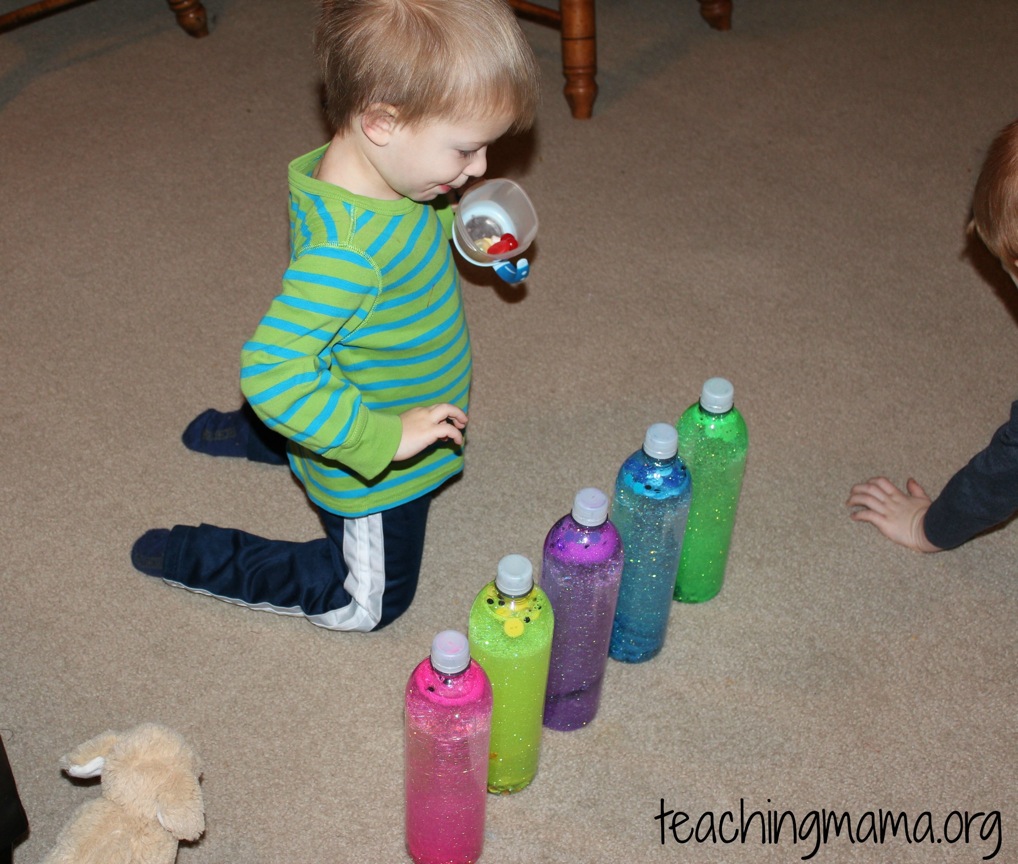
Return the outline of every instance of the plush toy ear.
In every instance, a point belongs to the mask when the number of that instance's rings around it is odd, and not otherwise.
[[[106,758],[113,749],[119,738],[118,733],[108,731],[80,745],[60,759],[60,766],[69,775],[78,778],[92,778],[100,775],[105,767]]]
[[[64,770],[72,777],[84,779],[100,776],[105,765],[106,758],[99,756],[82,765],[71,764],[64,766]]]

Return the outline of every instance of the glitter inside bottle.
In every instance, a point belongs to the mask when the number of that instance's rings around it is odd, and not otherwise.
[[[595,718],[599,705],[623,563],[623,546],[618,532],[607,516],[609,506],[607,496],[598,489],[586,488],[576,494],[571,512],[556,522],[546,537],[543,553],[541,584],[555,609],[556,621],[544,714],[544,726],[558,730],[571,730],[587,725]]]
[[[491,682],[494,699],[491,739],[487,776],[487,790],[493,793],[517,792],[529,785],[537,773],[541,746],[543,712],[555,618],[552,607],[544,591],[533,584],[533,567],[525,556],[512,554],[499,561],[496,579],[480,591],[471,607],[468,630],[471,653],[484,669]]]
[[[655,423],[647,429],[643,447],[626,459],[619,470],[610,514],[622,540],[625,556],[609,651],[613,659],[634,663],[649,660],[659,653],[664,644],[672,603],[675,580],[690,503],[690,479],[684,464],[677,454],[677,431],[667,423]]]
[[[491,684],[480,665],[470,658],[467,637],[453,630],[438,633],[433,640],[431,655],[414,668],[405,691],[405,821],[407,849],[415,864],[470,864],[478,859],[483,848],[487,768],[493,701]]]
[[[689,603],[705,602],[716,596],[722,587],[742,484],[748,448],[748,431],[743,417],[734,406],[734,388],[725,378],[713,378],[704,383],[700,399],[684,412],[677,423],[679,453],[691,475],[692,489],[690,508],[677,575],[674,598]]]

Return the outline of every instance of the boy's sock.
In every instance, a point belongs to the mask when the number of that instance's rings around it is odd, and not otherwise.
[[[164,558],[171,530],[159,528],[146,531],[134,544],[131,551],[131,562],[136,569],[147,575],[162,578],[164,574]]]
[[[246,457],[247,453],[250,426],[243,416],[241,410],[230,412],[221,412],[214,409],[208,409],[192,420],[183,433],[182,440],[185,446],[191,450],[213,456]]]

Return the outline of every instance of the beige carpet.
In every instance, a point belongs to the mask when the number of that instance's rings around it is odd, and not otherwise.
[[[820,862],[1018,862],[1015,525],[937,557],[910,554],[848,519],[844,503],[850,484],[882,471],[901,483],[912,473],[934,493],[1006,418],[1018,375],[1018,293],[979,248],[967,255],[964,228],[973,179],[992,135],[1018,114],[1018,5],[1009,0],[740,0],[731,33],[710,31],[691,0],[600,0],[599,96],[591,122],[572,121],[561,96],[557,33],[526,23],[545,75],[545,99],[533,134],[497,147],[490,173],[520,178],[538,206],[542,225],[525,291],[500,290],[485,272],[463,265],[476,360],[467,472],[434,502],[418,599],[401,621],[377,635],[346,635],[204,599],[139,575],[128,563],[130,543],[147,527],[207,521],[293,539],[316,537],[319,526],[287,471],[194,455],[180,445],[179,432],[200,409],[238,405],[238,352],[274,295],[287,256],[286,163],[324,141],[309,50],[310,0],[207,0],[215,32],[198,42],[178,29],[163,0],[100,0],[0,36],[0,268],[5,502],[0,517],[0,728],[33,826],[15,864],[38,862],[74,809],[99,791],[60,775],[59,756],[100,731],[154,719],[185,733],[205,759],[206,837],[179,853],[184,864],[407,861],[402,840],[402,687],[439,628],[465,628],[468,605],[504,553],[518,551],[538,561],[544,534],[585,484],[607,488],[650,422],[674,420],[712,374],[730,377],[751,431],[750,460],[726,585],[714,602],[674,609],[664,654],[642,667],[610,663],[600,716],[585,731],[546,734],[540,774],[524,793],[489,800],[485,862],[793,862],[810,856],[818,839],[761,836],[760,818],[739,838],[740,808],[806,815],[823,807],[862,823],[880,809],[904,812],[923,840],[829,837],[812,860]],[[734,812],[721,841],[661,842],[660,803],[691,818]],[[1000,812],[998,831],[980,815],[964,841],[955,812]]]

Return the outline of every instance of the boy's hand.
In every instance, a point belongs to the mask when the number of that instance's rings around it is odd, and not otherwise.
[[[439,440],[444,439],[450,440],[461,446],[463,442],[462,431],[467,423],[467,415],[460,409],[452,404],[442,403],[429,408],[417,407],[409,410],[400,415],[402,426],[402,437],[393,461],[402,461],[419,453],[427,447]]]
[[[907,482],[905,492],[901,491],[885,477],[876,477],[853,486],[846,504],[850,507],[859,507],[849,515],[853,520],[867,522],[873,525],[890,540],[918,552],[935,552],[942,551],[927,539],[924,529],[924,517],[932,502],[918,482],[910,478]]]

